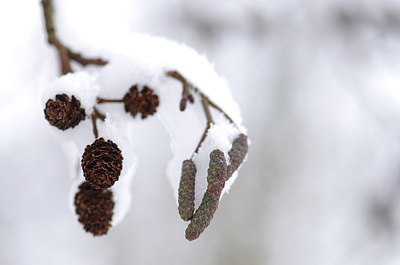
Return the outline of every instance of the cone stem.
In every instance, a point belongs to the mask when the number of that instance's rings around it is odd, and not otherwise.
[[[92,114],[91,115],[92,122],[93,128],[93,132],[96,140],[98,137],[97,120],[98,119],[99,119],[104,122],[106,117],[105,116],[105,115],[98,111],[98,109],[94,107],[94,110]]]
[[[98,104],[109,103],[122,103],[124,102],[123,99],[111,99],[97,98],[97,102]]]

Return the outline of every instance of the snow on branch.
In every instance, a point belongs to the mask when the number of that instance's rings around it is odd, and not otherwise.
[[[128,34],[116,36],[103,47],[102,54],[108,61],[99,58],[91,59],[73,51],[64,45],[57,37],[53,19],[53,9],[51,0],[42,0],[45,21],[49,44],[57,49],[62,75],[49,85],[43,96],[42,102],[46,119],[60,141],[72,143],[74,149],[73,156],[80,156],[81,170],[77,174],[73,186],[75,211],[85,230],[95,235],[105,235],[110,227],[117,225],[122,219],[128,209],[130,199],[129,186],[136,165],[132,145],[134,141],[129,129],[131,124],[156,117],[165,125],[171,137],[171,145],[174,156],[167,168],[167,176],[171,183],[178,207],[178,213],[184,221],[190,222],[186,231],[186,239],[191,240],[197,239],[210,223],[217,209],[222,195],[227,192],[237,176],[237,172],[247,156],[248,144],[246,129],[242,126],[239,108],[232,98],[229,88],[225,80],[218,76],[213,67],[206,59],[187,46],[165,39],[143,34]],[[90,71],[74,72],[70,64],[71,59],[84,66],[90,64],[103,66]],[[105,209],[97,209],[95,215],[89,215],[82,207],[91,207],[97,198]],[[101,229],[94,228],[97,221],[107,220],[101,224]],[[91,205],[86,206],[81,203],[87,197]]]

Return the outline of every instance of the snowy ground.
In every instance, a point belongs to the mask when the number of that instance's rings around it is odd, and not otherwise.
[[[132,204],[125,220],[105,237],[95,238],[85,233],[69,209],[68,200],[70,186],[69,161],[47,126],[40,104],[41,93],[46,85],[58,75],[58,65],[55,50],[47,45],[39,1],[20,0],[0,2],[0,59],[0,174],[2,189],[0,196],[0,264],[271,264],[287,265],[296,264],[398,264],[400,260],[400,183],[400,10],[397,1],[291,1],[246,1],[136,0],[98,1],[58,0],[56,21],[61,38],[76,50],[95,56],[97,42],[102,36],[125,30],[149,33],[173,39],[191,46],[214,62],[217,72],[226,78],[239,105],[252,142],[248,160],[231,190],[224,198],[211,225],[198,240],[190,243],[184,239],[185,223],[179,219],[172,190],[166,177],[165,169],[170,158],[169,137],[162,125],[155,119],[135,128],[137,139],[151,139],[150,149],[148,141],[139,141],[135,147],[140,162],[132,186]]]

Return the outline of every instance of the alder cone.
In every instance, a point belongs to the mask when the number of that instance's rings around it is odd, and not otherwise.
[[[84,153],[82,157],[81,164],[84,176],[86,180],[93,188],[98,189],[105,189],[111,187],[119,178],[122,168],[122,163],[123,157],[120,150],[117,145],[110,140],[106,141],[102,138],[98,138],[93,144],[86,146]]]
[[[51,125],[63,130],[77,126],[80,122],[85,119],[85,110],[81,106],[81,102],[74,97],[76,96],[72,96],[71,101],[68,95],[64,94],[57,94],[55,100],[50,99],[46,102],[46,106],[44,110],[45,118]]]
[[[159,97],[155,94],[153,90],[146,86],[144,86],[140,93],[136,84],[130,88],[129,92],[124,95],[123,100],[125,108],[125,111],[130,113],[134,118],[140,111],[141,115],[141,118],[144,119],[151,115],[155,113],[159,104]]]
[[[79,186],[79,191],[76,193],[74,202],[76,214],[79,216],[78,221],[82,224],[85,231],[92,233],[95,236],[105,235],[108,231],[111,226],[114,205],[113,196],[112,192],[108,190],[99,190],[93,189],[86,181]]]

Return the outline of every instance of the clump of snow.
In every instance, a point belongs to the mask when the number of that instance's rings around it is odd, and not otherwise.
[[[210,106],[214,122],[207,134],[207,138],[193,158],[197,168],[195,193],[195,206],[199,205],[207,186],[207,172],[209,161],[209,154],[215,149],[219,149],[225,153],[227,161],[229,161],[228,151],[231,147],[233,139],[241,133],[245,133],[245,129],[241,124],[241,118],[239,108],[232,98],[227,82],[216,73],[213,65],[207,61],[205,57],[186,46],[166,39],[140,34],[131,34],[116,37],[101,47],[101,55],[109,60],[107,65],[85,72],[70,73],[57,79],[45,92],[43,98],[43,106],[48,99],[62,93],[77,97],[81,102],[86,111],[86,115],[90,115],[98,97],[109,99],[121,99],[128,92],[130,87],[137,84],[140,89],[145,85],[153,89],[155,94],[159,96],[160,103],[157,109],[156,115],[165,126],[171,137],[171,146],[174,156],[168,166],[167,175],[173,189],[176,200],[178,202],[178,189],[181,172],[182,161],[191,158],[207,125],[199,93],[193,93],[195,100],[195,104],[188,104],[184,112],[179,111],[179,103],[182,92],[182,84],[176,80],[166,75],[166,71],[178,71],[196,88],[227,113],[237,125],[231,123],[217,110]],[[134,118],[124,111],[123,103],[108,103],[95,106],[99,111],[106,114],[107,118],[105,122],[97,121],[99,136],[114,141],[120,148],[124,157],[123,168],[120,179],[112,188],[116,202],[115,216],[113,220],[113,226],[121,221],[130,201],[129,188],[135,165],[134,155],[132,149],[133,143],[138,140],[131,138],[131,125],[137,122],[146,122],[139,117]],[[74,128],[63,131],[54,130],[58,138],[75,144],[75,151],[69,152],[74,156],[81,155],[86,145],[94,142],[92,123],[89,117]],[[75,180],[72,190],[76,192],[79,182],[84,180],[80,169],[77,175],[79,180]],[[236,173],[226,184],[223,193],[227,192],[237,176]],[[72,167],[76,168],[76,162],[72,162]],[[75,157],[70,161],[76,161]]]
[[[87,110],[91,110],[96,103],[96,98],[101,88],[95,83],[96,78],[95,76],[83,71],[79,71],[81,72],[69,73],[58,78],[52,83],[51,83],[43,93],[42,100],[43,109],[48,99],[55,99],[56,94],[67,94],[70,99],[73,95],[81,102],[81,106]]]

